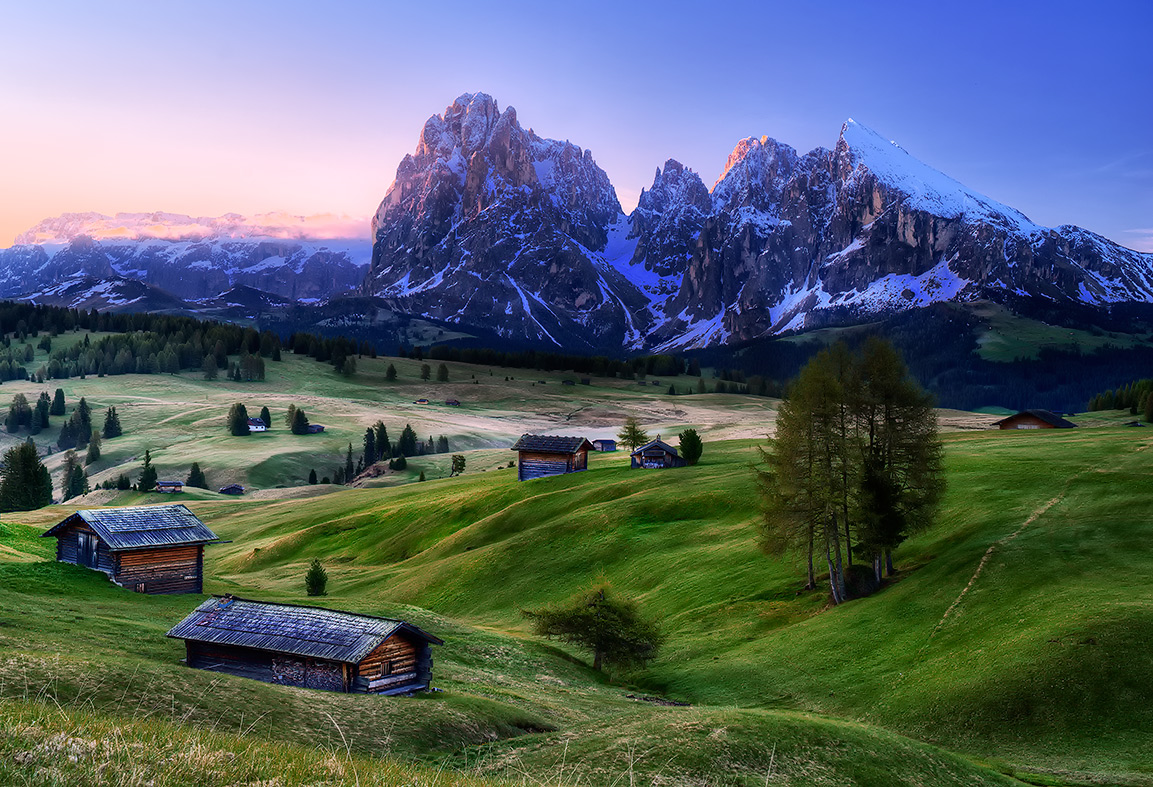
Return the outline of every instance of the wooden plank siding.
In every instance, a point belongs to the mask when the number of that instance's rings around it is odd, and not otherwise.
[[[411,640],[400,635],[393,635],[374,650],[357,665],[353,686],[354,691],[380,692],[396,690],[411,684],[417,684],[423,671],[420,664],[421,648]]]
[[[518,480],[527,480],[585,470],[587,466],[587,451],[580,451],[573,454],[564,454],[520,451],[518,462]]]
[[[186,641],[186,664],[191,667],[230,674],[271,683],[340,692],[347,691],[347,671],[341,663],[329,660],[306,658],[248,648]]]
[[[125,551],[117,553],[116,571],[113,575],[113,581],[126,588],[137,589],[142,585],[143,592],[161,594],[184,593],[202,593],[202,577],[203,545],[185,545],[156,549]]]
[[[64,562],[80,565],[79,558],[79,533],[83,532],[96,536],[95,532],[87,526],[72,527],[57,539],[57,560]],[[116,568],[115,554],[109,550],[106,544],[97,537],[97,545],[96,550],[97,566],[88,566],[113,576]]]

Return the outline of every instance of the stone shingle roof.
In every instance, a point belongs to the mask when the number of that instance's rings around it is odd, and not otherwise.
[[[356,664],[397,631],[404,630],[434,644],[444,644],[441,640],[403,621],[315,607],[262,602],[226,596],[207,600],[168,632],[167,637],[210,643],[244,647]]]
[[[81,520],[91,528],[112,551],[207,543],[219,538],[183,504],[151,506],[137,506],[101,509],[79,510],[43,534],[45,537],[58,535]]]
[[[595,450],[594,446],[582,437],[523,434],[511,449],[518,451],[529,451],[545,453],[574,454],[581,450]]]

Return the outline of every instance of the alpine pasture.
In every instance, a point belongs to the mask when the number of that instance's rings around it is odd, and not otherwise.
[[[315,557],[329,572],[327,607],[409,619],[447,642],[435,651],[434,692],[406,699],[341,695],[267,684],[184,668],[182,646],[163,636],[202,596],[148,597],[115,588],[99,573],[52,562],[52,543],[38,534],[82,506],[176,501],[156,494],[100,492],[47,509],[4,515],[0,531],[0,780],[17,784],[130,783],[129,772],[166,784],[198,784],[197,762],[218,782],[621,784],[1153,784],[1153,658],[1146,645],[1153,618],[1149,434],[1103,414],[1079,419],[1079,430],[1009,433],[986,429],[995,416],[944,412],[948,490],[938,524],[902,545],[895,555],[899,573],[874,595],[831,608],[826,587],[805,593],[800,562],[767,558],[754,541],[759,502],[751,467],[773,423],[774,400],[726,394],[691,394],[696,379],[607,380],[565,387],[570,374],[449,364],[449,382],[421,381],[413,359],[360,359],[354,377],[339,377],[327,365],[286,354],[261,383],[206,381],[194,374],[109,377],[0,385],[0,396],[64,387],[70,410],[83,395],[96,411],[116,404],[126,434],[105,442],[92,481],[137,473],[145,448],[164,478],[184,479],[193,460],[202,464],[212,488],[235,481],[256,491],[237,499],[198,490],[177,496],[227,542],[206,550],[205,591],[306,604],[303,576]],[[521,610],[560,601],[601,577],[638,600],[668,636],[660,656],[644,669],[606,675],[591,670],[586,652],[533,636]],[[630,414],[666,441],[693,425],[706,441],[699,465],[667,470],[629,470],[627,452],[591,456],[588,471],[518,484],[508,448],[523,432],[611,437]],[[448,454],[411,458],[407,469],[347,487],[306,485],[309,469],[326,476],[378,418],[394,438],[407,422],[420,437],[445,435],[468,460],[465,475],[448,479]],[[272,432],[232,438],[223,421],[234,401],[272,410]],[[304,408],[324,434],[293,437],[279,419],[289,404]],[[383,379],[389,362],[397,365],[398,382]]]

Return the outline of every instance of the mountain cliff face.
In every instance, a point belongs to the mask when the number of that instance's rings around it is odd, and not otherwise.
[[[1013,297],[1104,307],[1119,301],[1153,302],[1153,255],[1137,253],[1075,227],[1046,228],[932,169],[860,124],[848,120],[831,150],[820,148],[803,155],[768,137],[740,140],[710,191],[696,173],[669,159],[628,218],[622,215],[610,182],[586,151],[524,131],[511,108],[501,113],[490,96],[466,94],[425,124],[415,154],[405,158],[373,221],[374,259],[363,291],[395,300],[406,310],[449,321],[494,326],[502,336],[579,348],[672,349],[731,343],[792,331],[857,322],[942,301]]]
[[[625,340],[639,341],[642,329],[632,315],[643,311],[648,299],[603,261],[612,234],[619,234],[626,221],[608,176],[594,163],[591,153],[569,143],[544,139],[521,127],[513,107],[501,112],[493,98],[480,93],[463,95],[441,114],[426,121],[414,154],[405,157],[373,220],[373,262],[362,291],[400,304],[406,310],[433,318],[494,327],[501,336],[573,347],[622,346]]]
[[[82,281],[137,280],[184,300],[208,299],[242,284],[296,300],[320,300],[360,286],[372,252],[366,240],[307,237],[317,230],[304,220],[289,223],[256,217],[252,220],[233,214],[218,218],[193,218],[176,214],[119,214],[116,218],[90,213],[68,214],[45,221],[20,236],[15,246],[0,251],[0,297],[21,297],[68,283],[73,290]]]

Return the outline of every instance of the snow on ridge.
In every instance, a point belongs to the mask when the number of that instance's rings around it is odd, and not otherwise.
[[[956,218],[966,215],[999,224],[1008,223],[1020,231],[1029,232],[1042,229],[1018,211],[970,189],[954,179],[920,161],[894,142],[885,139],[876,132],[850,118],[842,127],[840,138],[848,151],[853,167],[864,166],[882,182],[906,194],[909,206],[946,218]]]

